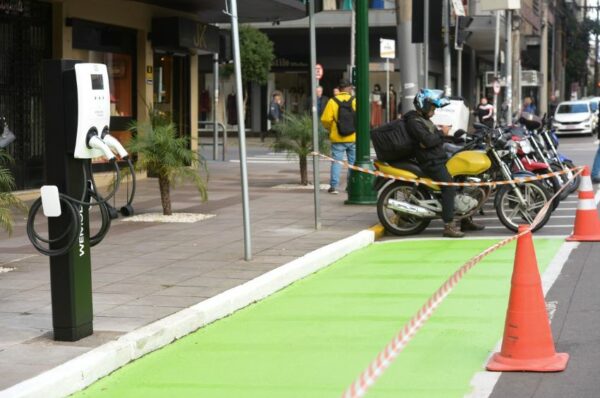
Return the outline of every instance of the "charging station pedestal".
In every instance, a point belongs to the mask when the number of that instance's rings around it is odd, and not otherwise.
[[[43,66],[44,94],[43,99],[45,114],[45,185],[57,185],[60,192],[74,198],[81,199],[87,183],[84,168],[89,159],[75,159],[74,154],[75,143],[77,132],[77,97],[74,65],[82,62],[73,60],[46,60]],[[88,206],[77,205],[79,215],[80,233],[77,243],[64,255],[50,257],[51,292],[54,339],[58,341],[76,341],[93,334],[93,317],[89,221]],[[48,239],[55,239],[63,235],[73,221],[63,207],[63,214],[59,217],[48,219]],[[56,248],[64,244],[64,239],[55,243]],[[89,197],[85,197],[83,201],[89,201]]]

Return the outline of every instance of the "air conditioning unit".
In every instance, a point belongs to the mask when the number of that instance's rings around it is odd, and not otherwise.
[[[485,72],[485,86],[488,87],[492,87],[495,79],[494,78],[494,72],[492,71],[487,71],[489,72]],[[498,79],[500,83],[501,87],[507,86],[506,85],[506,78],[503,76],[498,76]]]
[[[480,0],[479,9],[484,11],[505,10],[513,10],[521,8],[521,0]]]
[[[526,86],[541,86],[543,80],[543,76],[539,71],[533,70],[522,70],[521,73],[521,86],[525,87]]]

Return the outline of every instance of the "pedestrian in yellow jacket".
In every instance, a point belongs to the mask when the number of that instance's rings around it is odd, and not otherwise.
[[[329,132],[329,136],[331,143],[332,157],[336,160],[343,161],[345,154],[349,164],[354,164],[356,149],[355,145],[356,137],[354,120],[356,108],[356,100],[352,95],[352,85],[348,80],[342,79],[339,84],[340,93],[328,101],[321,117],[322,124]],[[337,163],[332,163],[330,177],[330,187],[328,192],[332,194],[339,194],[338,187],[340,180],[341,165]],[[347,101],[351,103],[352,116],[346,111],[343,116],[344,120],[340,120],[340,108],[343,106],[345,111],[350,108],[346,106]]]

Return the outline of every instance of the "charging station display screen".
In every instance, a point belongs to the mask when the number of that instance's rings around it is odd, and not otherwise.
[[[100,74],[93,74],[91,75],[92,89],[95,90],[103,90],[104,88],[103,80],[103,76]]]

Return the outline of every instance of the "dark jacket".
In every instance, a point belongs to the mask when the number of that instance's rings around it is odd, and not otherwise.
[[[268,117],[273,123],[277,123],[280,122],[283,117],[283,111],[281,105],[276,102],[272,100],[269,107],[269,112]]]
[[[402,116],[406,123],[407,131],[415,141],[419,143],[419,147],[416,151],[416,157],[418,162],[425,167],[431,166],[432,163],[444,163],[447,159],[447,155],[443,147],[444,140],[442,132],[435,126],[431,120],[426,119],[417,112],[413,110]]]
[[[319,118],[319,120],[322,115],[326,105],[329,100],[328,96],[323,95],[322,96],[317,98],[317,114]],[[312,106],[312,98],[308,97],[306,101],[306,104],[305,109],[308,114],[311,114]]]

